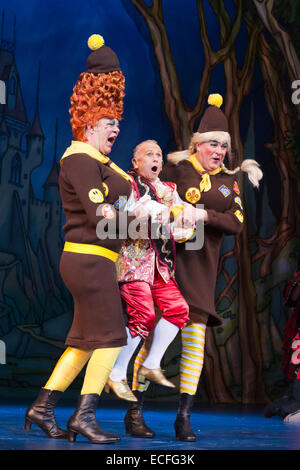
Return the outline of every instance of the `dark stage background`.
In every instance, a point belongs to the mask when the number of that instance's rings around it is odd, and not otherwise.
[[[7,398],[25,397],[43,385],[64,348],[64,340],[72,319],[72,301],[59,275],[58,266],[63,243],[61,206],[57,181],[60,157],[72,139],[68,110],[70,96],[77,77],[84,70],[88,53],[87,38],[98,32],[117,53],[126,79],[125,109],[120,134],[110,157],[125,170],[129,169],[133,148],[144,139],[156,139],[165,153],[186,147],[203,113],[209,93],[221,93],[224,98],[224,110],[229,119],[233,143],[232,160],[226,165],[234,168],[245,158],[255,158],[260,164],[265,176],[258,191],[253,188],[246,178],[238,182],[243,191],[247,217],[244,231],[238,238],[224,236],[216,294],[216,306],[224,321],[223,326],[208,330],[204,371],[197,395],[197,400],[215,403],[262,403],[282,395],[289,385],[281,371],[283,328],[291,312],[283,304],[283,288],[294,272],[300,245],[299,230],[300,95],[297,91],[300,81],[300,3],[296,0],[269,1],[265,0],[160,0],[60,0],[12,0],[2,2],[0,61],[0,79],[6,84],[6,104],[0,105],[0,394]],[[180,350],[179,337],[165,355],[164,366],[167,375],[177,381]],[[148,396],[171,399],[174,392],[151,386]],[[70,393],[80,388],[80,376],[71,387]]]

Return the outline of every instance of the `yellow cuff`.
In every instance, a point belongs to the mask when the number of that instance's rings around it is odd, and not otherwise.
[[[196,226],[195,224],[194,226],[191,233],[187,238],[180,240],[176,240],[177,243],[183,243],[187,241],[193,236]]]
[[[171,210],[171,214],[172,213],[175,220],[176,220],[179,215],[185,208],[184,206],[173,206]]]

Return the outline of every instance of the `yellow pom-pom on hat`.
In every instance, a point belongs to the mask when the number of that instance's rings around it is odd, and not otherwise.
[[[217,131],[225,132],[229,133],[229,127],[228,120],[226,116],[220,108],[221,108],[223,101],[223,97],[219,94],[210,94],[208,98],[208,104],[212,105],[207,107],[203,115],[198,128],[198,133],[216,132]]]
[[[111,48],[104,44],[104,38],[98,34],[94,34],[89,37],[88,42],[88,46],[92,51],[89,55],[87,59],[87,71],[94,74],[109,73],[115,71],[121,71],[121,70],[118,58],[115,52]]]
[[[88,40],[88,46],[91,50],[95,51],[101,48],[104,44],[104,39],[101,35],[97,34],[94,34],[90,36]]]
[[[219,108],[222,106],[223,102],[223,97],[219,94],[210,94],[208,98],[208,104],[215,106]]]

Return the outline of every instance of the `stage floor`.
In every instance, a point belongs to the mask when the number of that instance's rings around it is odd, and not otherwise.
[[[263,413],[263,407],[235,405],[196,405],[191,418],[192,425],[198,441],[191,443],[181,442],[175,440],[173,423],[176,415],[176,403],[170,403],[164,404],[151,401],[146,403],[144,415],[146,423],[157,433],[154,439],[145,439],[126,436],[123,421],[127,406],[125,402],[104,400],[97,410],[97,421],[105,431],[115,433],[121,437],[121,441],[115,444],[98,445],[92,444],[79,434],[75,443],[70,443],[65,440],[58,440],[50,439],[34,424],[29,432],[24,430],[24,416],[28,404],[15,404],[9,403],[0,405],[0,450],[94,450],[98,449],[111,451],[138,450],[147,450],[156,451],[165,450],[176,451],[209,450],[300,450],[300,423],[285,423],[280,417],[264,418]],[[64,428],[69,417],[74,410],[74,406],[69,404],[62,404],[56,408],[57,423]]]

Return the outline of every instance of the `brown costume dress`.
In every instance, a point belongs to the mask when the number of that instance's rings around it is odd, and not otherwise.
[[[62,159],[59,181],[63,210],[66,218],[66,222],[63,228],[66,242],[60,263],[60,270],[62,277],[74,300],[74,316],[72,325],[66,340],[66,345],[87,349],[105,348],[122,346],[127,343],[123,314],[116,273],[115,260],[124,240],[118,237],[120,214],[116,204],[120,196],[129,197],[132,188],[129,180],[115,170],[116,166],[110,166],[112,162],[87,144],[74,142],[75,146],[87,151],[83,153],[72,153],[72,145],[66,158]],[[99,239],[95,229],[100,221],[107,222],[116,222],[116,238],[112,239],[106,238]],[[128,223],[134,218],[129,216],[127,219]],[[98,152],[100,159],[96,159]]]
[[[186,243],[180,243],[176,244],[177,260],[175,276],[181,292],[189,305],[192,312],[208,314],[208,326],[220,325],[222,321],[215,309],[215,291],[220,248],[223,234],[237,234],[242,230],[243,222],[243,210],[235,175],[228,175],[222,171],[216,174],[210,174],[211,190],[200,192],[200,184],[202,180],[202,176],[189,160],[184,160],[176,164],[167,163],[164,167],[159,177],[164,181],[170,181],[176,183],[178,192],[182,200],[195,204],[203,204],[208,214],[208,221],[204,227],[204,246],[198,250],[185,250]]]

